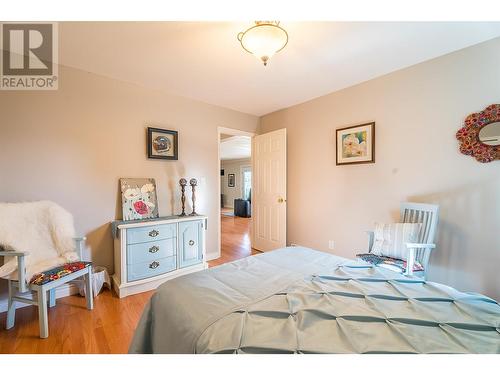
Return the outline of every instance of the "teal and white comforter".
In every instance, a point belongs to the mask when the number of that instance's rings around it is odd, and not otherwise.
[[[403,276],[385,269],[304,248],[295,247],[282,249],[244,259],[168,281],[158,288],[145,309],[130,347],[130,353],[500,353],[500,307],[498,303],[482,295],[463,293],[444,285]]]

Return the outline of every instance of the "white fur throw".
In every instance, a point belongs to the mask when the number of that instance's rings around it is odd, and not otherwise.
[[[50,201],[40,201],[36,202],[10,203],[0,203],[0,245],[4,250],[30,252],[26,258],[26,280],[29,281],[34,274],[38,273],[69,262],[77,261],[79,257],[75,250],[74,237],[75,233],[72,215],[60,206]],[[3,265],[0,269],[0,277],[13,279],[17,279],[17,257],[6,257]]]

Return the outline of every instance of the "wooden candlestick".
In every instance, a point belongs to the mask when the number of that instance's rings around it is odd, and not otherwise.
[[[194,216],[199,215],[196,213],[195,206],[196,199],[195,192],[195,188],[197,185],[197,181],[195,178],[191,178],[189,182],[191,186],[192,190],[192,208],[193,210],[190,216]]]
[[[187,180],[185,178],[181,178],[179,181],[179,183],[181,187],[181,193],[182,191],[181,197],[182,211],[180,215],[178,216],[186,216],[185,209],[185,199],[186,201],[185,192],[185,188],[187,184]]]

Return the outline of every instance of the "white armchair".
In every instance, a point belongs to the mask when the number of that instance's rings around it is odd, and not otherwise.
[[[402,202],[400,208],[400,223],[417,223],[421,224],[421,228],[417,238],[417,242],[410,242],[404,243],[408,250],[408,257],[406,260],[406,266],[401,272],[407,275],[412,275],[416,274],[425,278],[432,249],[436,247],[434,243],[437,228],[439,209],[438,205],[416,203]],[[374,241],[374,231],[367,231],[368,239],[368,254],[372,252]],[[384,262],[376,258],[376,256],[366,257],[367,254],[358,254],[359,257],[370,262],[373,258],[375,264],[383,264]],[[416,262],[423,267],[423,271],[414,271]],[[400,261],[403,265],[403,260]]]

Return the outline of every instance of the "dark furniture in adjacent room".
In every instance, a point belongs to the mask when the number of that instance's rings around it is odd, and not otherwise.
[[[234,212],[235,216],[244,217],[251,217],[251,204],[250,200],[239,199],[235,199],[234,202]]]

